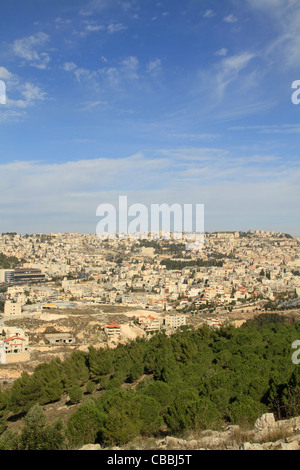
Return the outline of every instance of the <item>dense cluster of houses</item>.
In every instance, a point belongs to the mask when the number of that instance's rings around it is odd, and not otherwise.
[[[218,232],[206,235],[204,246],[200,252],[186,249],[181,241],[171,240],[172,251],[168,251],[168,244],[157,241],[153,245],[127,238],[120,240],[100,240],[97,236],[72,233],[65,234],[5,235],[0,236],[0,253],[19,258],[23,276],[31,276],[39,271],[39,279],[17,281],[18,277],[13,275],[13,269],[0,269],[0,280],[7,288],[0,299],[4,305],[3,319],[17,318],[47,309],[64,308],[81,305],[125,305],[144,309],[146,314],[139,319],[138,326],[147,332],[160,330],[162,326],[174,328],[185,323],[186,318],[180,311],[189,309],[200,310],[205,306],[212,304],[224,307],[258,299],[273,299],[279,292],[300,295],[300,246],[299,239],[267,231],[250,231],[246,233],[232,232]],[[7,352],[20,350],[26,339],[21,333],[16,340],[5,337],[5,348]],[[107,324],[104,329],[105,334],[116,337],[120,336],[120,324]],[[162,261],[168,258],[180,263],[176,269],[168,269]],[[177,242],[179,248],[174,251]],[[197,263],[199,259],[204,263]]]

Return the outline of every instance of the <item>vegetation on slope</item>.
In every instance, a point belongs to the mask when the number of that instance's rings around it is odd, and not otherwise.
[[[224,424],[252,424],[263,412],[273,412],[279,420],[300,415],[300,366],[293,363],[291,345],[300,335],[300,323],[287,322],[279,315],[265,314],[247,322],[241,327],[225,326],[218,330],[204,326],[196,330],[186,327],[180,332],[168,337],[164,334],[158,334],[147,340],[138,339],[124,346],[119,346],[115,349],[96,349],[91,347],[87,353],[77,351],[64,361],[56,360],[38,366],[30,377],[26,372],[13,383],[12,389],[0,391],[0,449],[74,449],[88,443],[98,443],[106,445],[122,445],[137,436],[156,436],[162,428],[175,435],[179,435],[188,430],[220,429]],[[60,419],[48,424],[42,406],[58,400],[66,393],[73,402],[80,402],[73,415],[64,422]],[[13,413],[24,414],[24,427],[18,432],[12,432],[7,426],[7,417]],[[88,398],[82,399],[82,390],[90,392]],[[96,386],[98,395],[93,394]]]

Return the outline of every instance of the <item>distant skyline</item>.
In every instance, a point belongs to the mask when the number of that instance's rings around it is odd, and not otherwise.
[[[5,103],[0,99],[0,232],[35,233],[60,232],[95,233],[99,219],[96,215],[97,206],[104,203],[117,204],[119,196],[126,195],[130,204],[205,204],[205,232],[228,231],[268,230],[300,236],[300,157],[300,104],[292,103],[292,83],[300,79],[300,3],[295,0],[142,0],[11,0],[0,5],[0,82],[5,85]]]

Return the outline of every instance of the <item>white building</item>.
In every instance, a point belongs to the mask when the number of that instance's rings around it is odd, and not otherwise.
[[[10,327],[4,327],[5,336],[0,342],[0,363],[7,363],[28,361],[30,359],[29,344],[29,339],[22,329],[18,328]],[[3,360],[6,362],[1,362]]]
[[[181,326],[186,325],[186,318],[184,315],[176,314],[170,314],[165,317],[165,325],[170,327],[173,328],[178,328]]]
[[[5,301],[4,308],[4,317],[11,317],[20,316],[22,313],[22,308],[21,303],[15,303],[11,301]]]
[[[3,283],[9,283],[13,282],[14,276],[14,269],[0,269],[0,282]]]
[[[149,316],[140,316],[139,319],[139,325],[146,331],[159,331],[160,329],[160,322],[159,318],[155,317],[151,315],[147,315]]]

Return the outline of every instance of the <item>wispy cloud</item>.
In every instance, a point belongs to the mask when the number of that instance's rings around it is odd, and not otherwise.
[[[97,222],[96,209],[99,204],[106,202],[116,204],[120,195],[125,194],[134,202],[149,204],[153,202],[164,203],[205,203],[206,223],[222,224],[226,219],[233,226],[240,228],[242,221],[248,225],[260,215],[273,213],[278,218],[282,214],[286,214],[287,206],[292,213],[300,202],[297,182],[300,175],[300,164],[296,162],[281,161],[279,165],[275,166],[276,156],[254,154],[241,157],[224,148],[201,148],[163,149],[157,150],[156,155],[139,153],[125,158],[112,159],[106,158],[90,159],[57,163],[46,163],[32,161],[7,163],[0,165],[0,184],[6,195],[6,205],[0,205],[0,218],[3,226],[9,226],[10,216],[6,206],[26,231],[29,218],[31,231],[43,231],[47,220],[52,223],[52,231],[59,230],[60,224],[64,222],[63,226],[78,231],[90,223],[91,230],[95,230]],[[14,223],[11,219],[9,227],[14,227]]]
[[[257,0],[247,0],[248,4],[254,9],[262,12],[276,25],[277,31],[276,37],[269,41],[264,48],[266,56],[272,58],[281,68],[283,63],[290,68],[298,68],[300,60],[300,33],[299,29],[300,19],[300,5],[298,1],[292,0],[267,0],[263,1]]]
[[[72,23],[72,20],[68,18],[64,18],[58,17],[55,19],[55,23],[57,28],[62,27],[68,25]]]
[[[224,22],[229,23],[235,23],[239,20],[238,19],[235,15],[231,14],[228,15],[223,18],[223,20]]]
[[[223,56],[227,56],[228,52],[228,49],[226,48],[222,48],[214,53],[216,54],[214,55]]]
[[[216,92],[219,97],[222,97],[227,87],[233,82],[237,80],[240,76],[240,72],[244,70],[255,56],[256,55],[250,52],[245,52],[240,54],[228,57],[222,60],[221,64],[218,67],[218,71],[216,77],[216,84],[217,82]]]
[[[147,72],[153,75],[157,76],[161,71],[161,59],[157,58],[156,58],[153,60],[149,61],[146,67],[147,68]]]
[[[203,134],[181,133],[169,133],[168,136],[171,137],[182,140],[203,141],[211,141],[215,140],[221,136],[218,134],[207,134],[209,133]]]
[[[215,14],[213,10],[211,9],[207,9],[203,14],[203,18],[211,18],[215,16]]]
[[[275,134],[291,134],[295,133],[296,134],[300,133],[300,124],[283,124],[279,125],[267,125],[245,126],[233,126],[228,129],[233,130],[237,130],[241,131],[250,130],[258,131],[259,133],[263,133],[268,134],[266,133]]]
[[[105,66],[92,70],[78,66],[73,62],[67,62],[62,65],[62,69],[67,72],[74,74],[75,80],[80,83],[86,83],[93,89],[94,97],[94,101],[99,101],[107,100],[105,93],[112,91],[116,93],[122,93],[122,96],[132,96],[133,91],[145,89],[149,90],[151,83],[157,81],[158,78],[162,76],[162,66],[160,58],[156,58],[145,63],[141,64],[138,57],[134,56],[128,56],[118,60],[109,60],[103,56],[101,59]],[[135,88],[132,88],[133,81]]]
[[[108,33],[113,34],[113,33],[121,31],[127,29],[127,27],[120,23],[112,23],[108,25],[107,28]]]
[[[134,80],[139,78],[138,72],[139,66],[139,61],[137,57],[133,56],[130,56],[121,61],[121,71],[125,76],[131,80]]]
[[[47,94],[38,87],[32,84],[27,82],[27,83],[23,84],[21,88],[21,93],[24,97],[26,103],[31,103],[37,101],[41,101],[45,100],[46,95]]]
[[[80,26],[73,30],[73,35],[80,37],[85,37],[93,33],[104,32],[110,35],[123,31],[128,30],[127,26],[126,26],[121,23],[114,22],[110,22],[107,24],[100,24],[91,19],[83,21],[83,29],[80,24]]]
[[[84,17],[93,15],[95,12],[98,13],[103,11],[107,9],[111,3],[111,0],[88,0],[85,4],[84,9],[83,7],[80,11],[79,9],[79,14]]]
[[[40,52],[40,49],[50,40],[49,35],[43,32],[40,32],[25,38],[15,40],[13,44],[13,50],[16,56],[28,62],[32,66],[41,69],[46,69],[50,61],[50,55],[46,52]]]
[[[68,71],[72,71],[76,69],[77,67],[77,65],[73,62],[65,62],[63,65],[63,70]]]
[[[6,105],[1,107],[0,120],[1,122],[8,121],[18,121],[26,116],[26,109],[33,106],[39,102],[41,102],[47,99],[47,93],[36,85],[30,82],[25,82],[18,76],[10,72],[5,67],[0,67],[0,79],[4,81],[6,86]]]
[[[1,66],[0,67],[0,79],[4,81],[6,85],[6,87],[12,86],[16,86],[19,82],[19,80],[17,76],[11,72],[8,71],[5,67]]]
[[[94,23],[89,22],[86,26],[86,30],[89,32],[97,32],[103,30],[105,30],[105,26],[104,25],[100,25],[96,23],[92,22]]]

